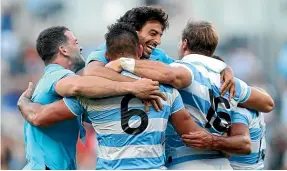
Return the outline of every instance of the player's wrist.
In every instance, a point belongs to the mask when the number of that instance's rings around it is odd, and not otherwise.
[[[136,88],[132,82],[123,82],[119,83],[121,84],[124,90],[124,92],[126,92],[128,94],[134,94],[136,90]]]
[[[121,59],[120,57],[120,64],[123,69],[132,73],[134,73],[135,67],[135,59],[122,57]]]
[[[212,150],[216,150],[216,148],[217,144],[216,144],[218,141],[218,136],[217,136],[213,134],[211,134],[211,137],[212,141],[211,139],[210,149]]]

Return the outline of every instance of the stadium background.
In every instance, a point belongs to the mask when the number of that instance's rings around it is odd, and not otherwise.
[[[273,112],[265,115],[265,120],[267,124],[267,139],[268,147],[265,165],[267,169],[287,169],[287,83],[287,0],[281,0],[192,0],[48,0],[1,0],[1,7],[1,169],[22,169],[25,164],[25,154],[23,140],[23,119],[16,106],[18,97],[26,88],[29,81],[37,82],[43,72],[44,64],[38,56],[35,47],[35,40],[41,30],[52,25],[64,25],[71,29],[77,37],[84,49],[83,52],[85,57],[104,41],[104,34],[106,30],[106,26],[112,23],[127,11],[133,7],[141,5],[158,5],[164,8],[169,14],[170,28],[163,34],[161,47],[172,57],[177,58],[177,45],[180,39],[180,34],[188,19],[207,20],[214,23],[219,33],[219,45],[215,54],[222,56],[233,69],[236,76],[252,85],[261,87],[268,91],[275,100],[276,108]],[[93,133],[93,129],[89,127],[87,149],[78,143],[78,156],[79,169],[94,169],[96,146],[96,140]]]

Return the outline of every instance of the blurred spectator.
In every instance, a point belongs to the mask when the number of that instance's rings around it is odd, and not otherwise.
[[[277,62],[277,69],[280,75],[283,79],[287,80],[287,66],[286,68],[287,62],[287,41],[282,47],[280,51],[280,52]]]
[[[262,76],[262,64],[261,62],[249,49],[245,48],[234,48],[227,56],[228,62],[227,62],[231,67],[233,69],[235,76],[249,83],[250,84],[264,81],[266,80],[260,80],[265,77]]]
[[[64,5],[62,0],[50,0],[46,1],[40,0],[26,0],[26,5],[27,9],[31,15],[32,16],[37,18],[41,20],[46,19],[63,11]]]

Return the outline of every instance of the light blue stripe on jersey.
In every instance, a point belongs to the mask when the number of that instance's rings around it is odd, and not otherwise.
[[[187,104],[194,107],[199,110],[203,112],[203,113],[207,113],[210,107],[211,106],[209,101],[205,100],[200,97],[199,97],[192,93],[185,90],[179,90],[180,93],[183,100],[184,104]]]
[[[121,113],[124,99],[125,96],[121,96],[94,100],[90,99],[80,98],[80,104],[76,105],[74,98],[65,98],[65,102],[74,113],[78,111],[79,108],[85,108],[89,119],[91,121],[94,128],[97,133],[98,143],[99,143],[98,154],[97,169],[160,169],[164,164],[164,137],[168,119],[170,115],[183,108],[183,103],[178,91],[170,87],[164,86],[160,86],[160,91],[166,95],[168,101],[162,101],[163,106],[163,110],[157,112],[151,108],[150,112],[144,117],[148,117],[148,123],[146,128],[140,133],[135,135],[127,133],[123,130],[126,130],[123,118],[128,117],[127,115]],[[136,98],[132,98],[126,106],[127,106],[130,112],[132,108],[144,111],[144,107],[141,101]],[[137,128],[142,124],[140,119],[138,116],[137,119],[128,119],[128,126],[131,128]]]
[[[145,132],[138,135],[137,134],[137,139],[134,139],[134,135],[126,134],[113,134],[112,138],[110,134],[97,134],[97,137],[99,144],[103,144],[104,143],[104,146],[113,147],[122,147],[126,145],[126,144],[133,145],[152,145],[161,144],[162,142],[162,138],[164,137],[164,133],[159,131],[156,131],[152,132]],[[102,142],[106,139],[109,139],[109,141]],[[138,139],[141,139],[141,141],[138,141]]]
[[[187,87],[181,90],[180,91],[183,101],[192,116],[199,126],[205,128],[207,121],[207,114],[211,106],[209,91],[210,89],[213,93],[214,98],[220,97],[220,73],[213,70],[209,67],[205,67],[203,63],[193,62],[188,61],[183,58],[183,61],[177,61],[171,64],[173,66],[181,66],[188,69],[192,76],[192,83]],[[215,151],[196,151],[196,153],[193,152],[193,148],[188,148],[184,149],[184,144],[179,142],[181,141],[179,136],[176,136],[175,130],[168,123],[168,129],[166,137],[166,151],[167,159],[172,157],[172,162],[167,164],[169,166],[174,165],[183,162],[191,160],[198,160],[203,159],[224,157],[224,155]],[[230,118],[232,113],[232,109],[240,102],[247,99],[250,95],[250,88],[245,83],[240,80],[236,80],[236,94],[233,100],[230,105],[231,109],[227,109],[224,105],[219,103],[218,107],[217,112],[221,111],[228,114]],[[222,134],[225,133],[215,129],[215,127],[211,126],[212,127],[205,129],[212,133]],[[210,120],[212,121],[219,115],[215,113]],[[229,98],[229,94],[224,96],[225,100]]]
[[[265,136],[266,135],[262,135],[266,133],[262,132],[262,129],[260,128],[251,128],[249,129],[251,140],[259,140],[263,137],[261,136]]]
[[[157,165],[163,166],[164,164],[164,157],[162,154],[162,156],[154,158],[135,158],[129,159],[111,160],[113,161],[106,160],[99,158],[97,158],[96,170],[136,170],[155,169],[162,169]],[[152,164],[155,167],[151,167]],[[125,167],[128,165],[130,167]],[[106,167],[101,167],[104,166]]]
[[[264,162],[263,158],[265,154],[266,149],[265,134],[265,128],[264,117],[262,114],[255,111],[243,108],[237,107],[233,115],[232,116],[232,123],[241,123],[247,125],[249,129],[250,134],[251,142],[252,153],[249,155],[232,155],[229,160],[230,160],[231,166],[235,169],[262,169],[264,166]]]

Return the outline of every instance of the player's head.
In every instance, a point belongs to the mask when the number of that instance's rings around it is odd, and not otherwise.
[[[74,71],[76,71],[84,67],[84,62],[83,58],[81,54],[82,49],[78,43],[76,38],[72,32],[66,27],[62,26],[54,26],[56,27],[51,27],[44,30],[40,33],[37,39],[36,47],[39,55],[45,63],[46,65],[60,59],[62,61],[64,61],[66,66],[70,69]]]
[[[124,23],[117,23],[108,27],[108,31],[105,35],[107,50],[105,55],[109,62],[110,61],[115,60],[121,57],[128,57],[138,59],[142,56],[143,49],[142,45],[140,45],[138,36],[134,28],[128,24]]]
[[[188,21],[188,22],[182,33],[182,37],[181,42],[179,46],[179,53],[180,57],[182,57],[189,54],[199,54],[207,56],[212,56],[217,46],[218,42],[218,35],[216,31],[214,26],[209,22],[205,21]]]
[[[154,48],[156,48],[161,42],[161,37],[163,33],[164,30],[169,27],[168,18],[168,14],[160,8],[148,6],[144,6],[140,7],[137,7],[132,9],[128,11],[120,18],[116,21],[126,23],[132,26],[137,31],[139,38],[140,42],[143,46],[144,49],[143,58],[149,58]]]

